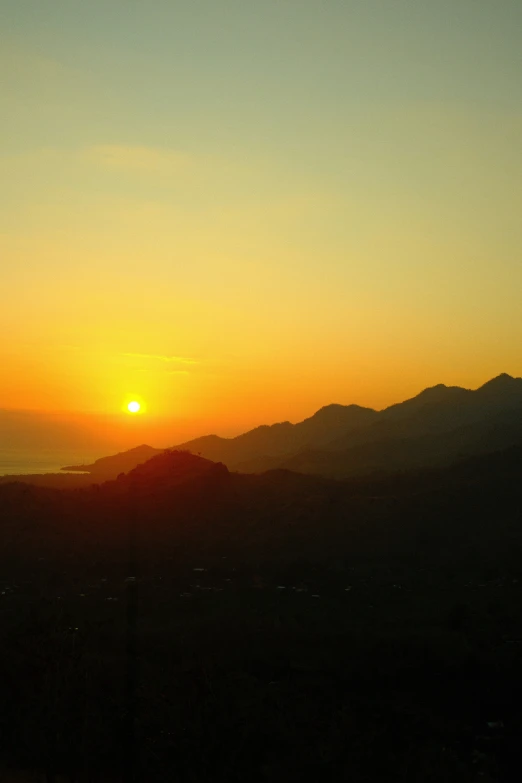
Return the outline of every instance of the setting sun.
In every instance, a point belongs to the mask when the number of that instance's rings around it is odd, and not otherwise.
[[[141,407],[140,403],[136,401],[132,401],[128,403],[127,408],[130,413],[137,413],[140,411]]]

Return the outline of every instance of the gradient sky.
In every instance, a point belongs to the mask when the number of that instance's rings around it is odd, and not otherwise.
[[[522,375],[522,2],[511,0],[0,0],[0,329],[0,408],[118,414],[129,394],[145,399],[149,415],[215,423],[212,430],[224,433],[283,419],[298,420],[331,401],[383,407],[439,382],[475,387],[500,372]]]

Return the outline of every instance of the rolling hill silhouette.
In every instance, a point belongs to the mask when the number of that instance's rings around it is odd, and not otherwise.
[[[217,557],[234,555],[243,563],[333,562],[340,556],[422,556],[427,558],[477,556],[487,561],[496,552],[509,557],[508,538],[519,551],[522,542],[518,520],[521,498],[519,477],[522,464],[522,445],[509,449],[464,460],[449,468],[417,470],[402,474],[339,481],[277,469],[260,475],[229,472],[226,466],[186,452],[172,451],[158,455],[114,480],[86,488],[62,491],[13,482],[0,488],[3,512],[2,533],[5,558],[59,557],[82,558],[89,564],[94,556],[112,562],[125,556],[125,526],[130,515],[136,514],[142,532],[140,550],[142,562],[160,557],[169,549],[190,563],[198,551]],[[438,554],[431,549],[437,541]]]
[[[449,464],[467,456],[495,451],[515,444],[522,440],[522,379],[502,374],[475,390],[439,385],[426,389],[413,398],[379,411],[354,405],[327,405],[309,418],[296,424],[288,422],[258,427],[234,438],[222,438],[216,435],[204,436],[174,447],[226,465],[229,470],[254,473],[279,468],[337,478],[380,471],[392,471]],[[109,480],[163,451],[144,445],[117,455],[103,458],[90,465],[70,466],[64,469],[86,471],[97,481]]]

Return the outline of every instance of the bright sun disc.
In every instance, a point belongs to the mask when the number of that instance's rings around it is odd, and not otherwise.
[[[132,401],[128,403],[127,407],[129,412],[134,413],[138,413],[140,409],[140,404],[136,401]]]

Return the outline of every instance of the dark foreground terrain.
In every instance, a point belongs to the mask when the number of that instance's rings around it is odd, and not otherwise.
[[[0,780],[77,781],[285,781],[519,781],[522,726],[522,447],[474,459],[450,468],[341,482],[283,471],[254,475],[230,474],[224,466],[179,451],[160,455],[116,480],[86,488],[61,490],[10,482],[0,487],[0,762]]]

